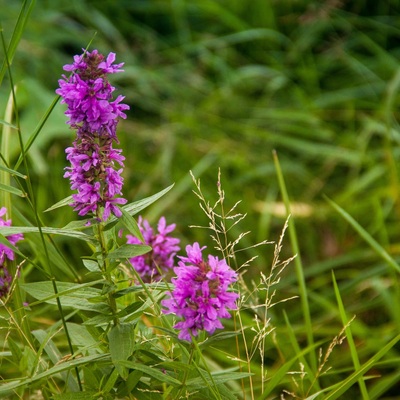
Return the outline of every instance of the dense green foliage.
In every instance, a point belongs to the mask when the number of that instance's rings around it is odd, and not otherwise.
[[[395,398],[400,391],[399,347],[400,313],[399,264],[400,243],[399,228],[400,207],[399,190],[400,128],[398,122],[400,74],[400,1],[336,0],[313,1],[243,0],[68,0],[28,2],[0,0],[0,19],[10,58],[23,142],[40,130],[27,154],[26,164],[18,162],[20,151],[17,135],[12,135],[8,150],[12,168],[24,173],[29,169],[37,209],[44,226],[60,228],[77,218],[68,206],[46,213],[42,212],[71,193],[63,174],[66,163],[64,149],[71,144],[72,134],[65,124],[64,107],[58,103],[49,114],[63,66],[88,45],[104,53],[115,52],[125,71],[112,80],[131,107],[127,119],[119,124],[120,145],[126,158],[124,195],[132,202],[150,196],[175,182],[174,188],[142,213],[154,223],[163,214],[169,223],[175,222],[183,245],[197,240],[212,249],[214,245],[208,230],[188,227],[209,224],[201,209],[189,171],[201,180],[202,194],[213,204],[218,198],[216,181],[220,167],[227,209],[241,200],[235,211],[248,215],[229,231],[229,240],[234,240],[243,232],[249,232],[236,248],[238,266],[255,256],[243,277],[247,284],[258,283],[260,273],[269,275],[274,253],[274,245],[252,246],[264,240],[278,241],[288,213],[292,215],[283,243],[281,259],[298,255],[283,271],[274,302],[296,296],[301,297],[276,305],[268,315],[275,330],[267,336],[263,356],[257,350],[251,362],[253,388],[246,377],[228,386],[238,399],[278,398],[284,389],[286,398],[305,398],[327,387],[327,391],[316,398]],[[77,266],[74,274],[56,264],[55,279],[72,283],[88,281],[80,258],[88,254],[87,245],[63,236],[54,240],[67,263]],[[204,351],[212,370],[223,371],[238,365],[226,356],[236,346],[234,337],[229,337]],[[33,309],[32,325],[42,333],[59,319],[55,306],[43,304]],[[27,206],[26,199],[12,195],[14,225],[37,225],[34,212]],[[4,114],[10,94],[10,79],[5,61],[0,75],[0,114]],[[20,250],[41,264],[40,238],[28,235]],[[42,271],[29,261],[21,276],[27,283],[45,280]],[[242,317],[251,348],[254,312],[243,309]],[[2,360],[0,378],[18,378],[18,367]],[[14,351],[6,341],[7,321],[2,312],[0,351]],[[341,335],[348,338],[329,353],[330,345],[353,315],[355,319]],[[148,352],[133,366],[128,364],[123,368],[144,368],[149,358],[159,356]],[[12,37],[18,18],[27,18],[14,43]],[[86,362],[106,362],[90,353]],[[59,338],[63,356],[68,353],[64,338]],[[330,355],[321,371],[317,370],[327,351]],[[201,382],[192,382],[193,391],[200,390]],[[171,380],[161,381],[164,387],[177,384]],[[45,125],[40,127],[42,117],[49,115]],[[263,387],[259,375],[267,373]],[[243,346],[239,357],[247,358]],[[222,373],[221,384],[229,380]],[[262,302],[266,293],[259,291]]]

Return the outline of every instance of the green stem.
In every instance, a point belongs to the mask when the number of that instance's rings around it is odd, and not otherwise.
[[[102,272],[103,278],[112,285],[114,284],[111,274],[109,271],[109,261],[107,257],[108,253],[108,250],[105,238],[104,231],[104,225],[102,221],[96,225],[97,227],[97,234],[98,240],[100,247],[101,253],[101,257],[99,265]],[[116,301],[114,297],[112,292],[108,291],[107,297],[109,305],[112,311],[113,321],[115,326],[119,324],[119,319],[117,315],[118,311]],[[99,218],[99,214],[97,217]]]

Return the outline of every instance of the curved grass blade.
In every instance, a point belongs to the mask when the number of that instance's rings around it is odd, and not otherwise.
[[[351,329],[349,325],[346,314],[345,310],[338,286],[335,277],[333,270],[332,272],[332,276],[336,298],[343,326],[345,327],[345,331],[353,363],[355,370],[358,370],[360,367],[360,363],[357,351],[353,337]],[[361,376],[358,380],[358,382],[362,396],[363,400],[369,400],[368,392],[364,381]]]
[[[25,0],[22,5],[21,10],[10,41],[7,51],[7,57],[10,63],[12,62],[15,53],[25,28],[27,22],[35,4],[35,0],[29,2]],[[0,72],[0,85],[7,70],[7,63],[4,59]],[[2,31],[2,28],[0,24],[0,31]]]
[[[354,228],[357,232],[371,247],[375,252],[395,270],[400,273],[400,267],[398,264],[386,251],[362,226],[349,214],[333,201],[325,196],[325,198],[330,205]]]
[[[68,205],[70,205],[73,201],[72,195],[71,195],[56,203],[44,211],[45,212],[51,211],[58,208]]]
[[[307,291],[304,274],[304,271],[301,259],[296,230],[293,219],[290,219],[288,225],[289,235],[293,251],[296,256],[294,260],[295,264],[296,274],[298,281],[302,310],[305,326],[307,337],[308,347],[313,348],[314,346],[314,337]],[[291,215],[290,208],[290,202],[284,178],[276,151],[274,151],[273,154],[274,162],[281,192],[285,207],[287,216]],[[317,360],[315,352],[310,352],[310,363],[313,371],[317,371]]]

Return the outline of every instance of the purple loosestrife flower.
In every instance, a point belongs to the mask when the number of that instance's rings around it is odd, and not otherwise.
[[[103,220],[107,220],[112,212],[117,218],[122,215],[117,205],[126,204],[127,200],[121,197],[122,193],[123,179],[121,175],[124,166],[123,162],[125,158],[121,154],[121,149],[113,149],[113,142],[118,142],[116,134],[116,128],[120,118],[126,118],[125,110],[129,109],[128,105],[121,103],[125,96],[119,96],[113,100],[113,93],[116,89],[108,82],[107,75],[120,72],[123,63],[114,65],[115,53],[110,53],[106,58],[96,50],[74,57],[74,62],[64,66],[64,70],[72,72],[70,78],[63,75],[59,82],[59,87],[56,91],[62,98],[61,103],[67,104],[67,109],[65,113],[70,119],[66,122],[78,133],[72,147],[66,149],[67,159],[71,165],[65,169],[64,177],[69,178],[72,190],[77,190],[77,193],[72,195],[73,201],[72,205],[81,217],[90,213]]]
[[[6,265],[8,260],[14,260],[14,254],[13,250],[5,245],[0,243],[0,297],[5,297],[8,293],[10,289],[12,281],[12,277],[8,270]],[[0,210],[0,227],[5,226],[11,226],[11,220],[6,220],[2,218],[7,213],[7,209],[3,206]],[[15,246],[17,242],[23,239],[23,234],[13,234],[6,237],[11,244]]]
[[[138,224],[146,245],[152,246],[152,251],[143,255],[131,258],[130,262],[141,278],[146,283],[153,281],[158,281],[168,273],[174,266],[174,258],[176,254],[180,249],[178,245],[181,240],[168,236],[175,228],[176,224],[167,225],[165,217],[161,217],[158,223],[157,229],[157,233],[154,232],[148,221],[139,216]],[[127,244],[142,244],[139,239],[131,235],[127,235]]]
[[[171,313],[184,319],[173,326],[180,331],[178,338],[191,341],[191,335],[197,336],[200,330],[204,330],[211,334],[217,329],[223,328],[220,318],[231,318],[228,309],[236,309],[236,299],[240,296],[236,293],[228,291],[230,285],[237,281],[237,273],[230,268],[224,259],[220,260],[210,254],[207,261],[203,260],[202,251],[205,247],[200,248],[198,243],[186,246],[187,257],[181,257],[178,266],[174,270],[178,277],[172,279],[174,290],[168,293],[170,297],[162,301],[162,305],[167,308],[163,312],[167,314]]]

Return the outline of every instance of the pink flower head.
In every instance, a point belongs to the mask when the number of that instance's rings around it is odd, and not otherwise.
[[[236,300],[239,294],[229,291],[230,286],[237,280],[237,273],[230,268],[224,259],[220,260],[216,257],[209,255],[207,261],[203,260],[202,252],[206,247],[200,248],[198,243],[186,246],[187,257],[181,257],[177,267],[173,269],[178,277],[172,279],[174,290],[168,293],[169,297],[161,302],[165,308],[164,313],[168,314],[172,313],[183,319],[173,327],[180,330],[178,338],[191,341],[191,335],[197,336],[202,329],[212,335],[216,329],[223,329],[220,319],[231,317],[227,309],[236,309]]]
[[[59,82],[59,87],[56,91],[62,98],[61,102],[67,105],[68,124],[77,131],[77,137],[72,146],[66,149],[67,159],[71,164],[70,168],[66,166],[64,177],[69,178],[72,190],[78,190],[73,196],[72,207],[82,216],[91,213],[103,220],[107,220],[111,213],[118,217],[122,215],[118,205],[126,204],[127,200],[121,197],[123,184],[122,171],[124,157],[119,149],[113,149],[113,141],[118,142],[116,134],[116,128],[120,118],[126,118],[125,110],[129,109],[128,105],[122,103],[124,96],[119,95],[113,100],[113,93],[116,89],[108,82],[107,75],[120,72],[123,63],[114,64],[116,54],[110,53],[106,58],[96,50],[74,56],[74,62],[64,66],[64,70],[72,72],[70,78],[63,75]]]
[[[178,245],[180,240],[169,235],[175,228],[176,224],[167,225],[165,217],[161,217],[158,223],[156,234],[153,230],[148,221],[139,216],[138,224],[141,232],[144,238],[144,243],[152,247],[152,249],[149,253],[131,258],[130,262],[133,267],[138,273],[143,281],[147,283],[153,281],[158,281],[169,271],[173,269],[175,262],[175,254],[181,249]],[[142,242],[139,239],[131,235],[127,235],[127,243],[132,244],[139,244]]]

